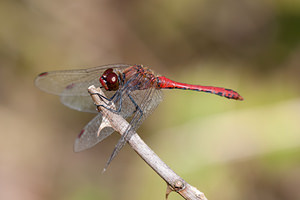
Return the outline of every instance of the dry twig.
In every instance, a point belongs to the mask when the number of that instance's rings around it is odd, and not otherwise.
[[[204,194],[194,187],[189,184],[168,167],[144,142],[135,131],[128,141],[129,144],[146,163],[161,177],[165,180],[168,186],[166,193],[166,200],[171,191],[175,191],[180,194],[184,198],[190,200],[207,200]],[[99,106],[98,111],[102,113],[105,123],[110,126],[116,131],[122,135],[130,125],[126,120],[119,115],[115,113],[111,112],[107,109],[103,109]],[[104,98],[100,99],[99,95],[91,95],[92,98],[96,105],[103,105],[110,107]],[[93,85],[88,88],[89,93],[92,94],[98,93],[103,96],[105,95],[100,88],[95,88]]]

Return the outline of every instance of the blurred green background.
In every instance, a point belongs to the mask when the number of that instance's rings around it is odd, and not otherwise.
[[[144,1],[98,0],[75,1],[1,0],[0,6],[0,122],[2,127],[0,145],[0,199],[46,200],[59,199],[69,200],[120,199],[164,199],[166,183],[157,175],[126,145],[105,173],[101,172],[119,137],[116,133],[92,149],[79,153],[73,153],[73,143],[76,136],[93,115],[71,110],[60,104],[58,97],[41,92],[34,85],[33,81],[36,75],[44,71],[92,67],[112,63],[145,64],[158,73],[178,81],[225,87],[236,90],[246,99],[242,103],[208,94],[189,91],[165,91],[164,100],[138,131],[147,144],[177,173],[192,185],[204,192],[208,199],[237,200],[243,199],[286,200],[300,199],[300,40],[300,1],[284,0],[163,0]],[[178,194],[172,193],[169,199],[182,199]]]

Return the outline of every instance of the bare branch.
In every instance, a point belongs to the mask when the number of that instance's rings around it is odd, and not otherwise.
[[[165,180],[168,186],[166,194],[166,200],[168,195],[171,191],[175,191],[181,195],[184,199],[193,200],[207,200],[204,194],[189,184],[168,167],[144,142],[139,136],[135,131],[128,141],[129,144],[146,163],[162,178]],[[130,125],[126,120],[119,115],[115,113],[111,112],[107,109],[100,109],[103,107],[98,106],[98,111],[102,113],[102,114],[105,119],[106,126],[109,122],[109,126],[113,127],[116,131],[122,135]],[[103,96],[105,95],[100,88],[96,88],[93,86],[89,86],[88,90],[92,98],[96,105],[105,105],[106,107],[115,106],[110,102],[106,101],[104,98],[100,99],[99,95],[92,95],[97,93]]]

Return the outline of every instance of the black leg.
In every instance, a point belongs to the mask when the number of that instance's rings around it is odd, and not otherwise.
[[[143,113],[143,112],[140,108],[138,104],[137,106],[137,104],[133,98],[132,98],[130,94],[127,93],[128,96],[131,101],[134,105],[136,109],[133,113],[135,113],[137,111],[141,112],[140,113],[140,119],[142,117]]]
[[[110,98],[108,98],[98,93],[91,93],[91,95],[97,95],[105,105],[95,105],[98,107],[96,108],[101,107],[102,107],[110,111],[115,113],[119,113],[121,110],[121,108],[122,98],[118,97],[120,98],[115,98],[118,99],[114,102],[119,101],[118,106],[119,104],[119,108],[117,109],[115,109],[109,108],[109,106],[111,103],[113,98],[120,96],[120,94],[121,93],[117,92]],[[108,101],[110,102],[108,103],[107,103],[104,101],[102,100],[104,99]]]

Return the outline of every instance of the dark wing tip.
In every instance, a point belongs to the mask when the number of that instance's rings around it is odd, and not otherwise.
[[[48,75],[48,72],[43,72],[39,74],[38,77],[42,77]]]
[[[82,136],[85,132],[85,129],[82,129],[75,140],[74,147],[73,148],[74,152],[79,152],[84,150],[80,144],[80,140]]]

